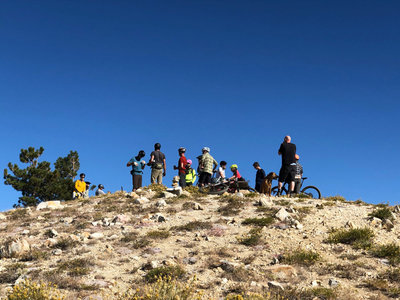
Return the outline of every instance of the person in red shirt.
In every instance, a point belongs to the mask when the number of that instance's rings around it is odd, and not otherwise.
[[[233,174],[233,176],[229,178],[229,180],[233,180],[237,179],[239,181],[243,180],[243,179],[238,170],[238,166],[235,164],[233,164],[230,168]]]
[[[182,188],[183,190],[186,186],[186,172],[187,160],[185,156],[186,149],[184,147],[180,147],[178,151],[180,157],[178,163],[178,167],[176,166],[173,167],[175,168],[173,169],[178,170],[179,180],[179,184]]]

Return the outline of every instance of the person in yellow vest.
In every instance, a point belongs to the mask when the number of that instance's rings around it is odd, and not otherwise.
[[[76,180],[75,185],[75,189],[73,193],[73,199],[80,199],[85,197],[86,187],[86,182],[84,181],[85,177],[85,174],[83,173],[80,174],[80,179]]]
[[[186,186],[192,186],[196,180],[197,179],[196,172],[191,166],[192,164],[192,160],[188,159],[187,161],[186,170],[186,178],[185,176],[186,182]]]

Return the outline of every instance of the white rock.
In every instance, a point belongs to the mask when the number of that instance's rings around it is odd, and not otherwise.
[[[58,256],[62,254],[62,250],[60,249],[56,249],[52,251],[52,254],[56,256]]]
[[[287,217],[289,217],[290,216],[288,212],[284,209],[286,208],[281,208],[275,215],[275,217],[279,219],[281,221],[285,221]]]
[[[165,200],[163,199],[161,199],[156,202],[156,206],[161,208],[167,206],[167,204]]]
[[[15,257],[25,253],[29,251],[30,250],[30,246],[28,242],[26,240],[22,239],[14,239],[4,244],[0,249],[0,257],[7,257],[7,258],[11,257]]]
[[[274,281],[269,281],[268,284],[269,288],[273,289],[277,289],[284,290],[283,286],[278,282]]]
[[[172,193],[168,191],[163,191],[162,194],[163,198],[169,199],[170,198],[177,197],[177,195]]]
[[[195,210],[203,210],[203,209],[199,203],[195,202],[194,201],[192,208]]]
[[[0,220],[6,220],[7,218],[4,214],[0,213]]]
[[[102,239],[104,236],[105,235],[101,232],[96,232],[91,234],[90,233],[89,239]]]
[[[236,195],[235,196],[239,198],[244,198],[244,194],[242,192],[238,192],[234,194]]]
[[[183,191],[181,187],[177,186],[179,187],[168,188],[166,191],[170,193],[177,195],[175,196],[179,196],[181,195]]]
[[[36,210],[49,209],[60,209],[64,208],[60,201],[45,201],[47,202],[43,202],[39,203],[37,207],[36,206]]]
[[[264,196],[265,197],[260,198],[258,202],[258,205],[264,207],[269,207],[273,204],[272,200],[271,200],[268,198]]]

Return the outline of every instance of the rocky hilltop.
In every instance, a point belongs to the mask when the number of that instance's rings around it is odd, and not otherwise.
[[[397,219],[399,211],[397,207],[367,204],[360,201],[350,202],[338,196],[320,200],[303,198],[269,197],[254,193],[243,193],[212,196],[202,194],[192,187],[178,196],[165,191],[161,186],[153,186],[134,193],[119,192],[101,197],[92,197],[86,200],[42,203],[38,207],[13,209],[0,214],[0,296],[5,300],[14,287],[26,284],[27,280],[54,283],[61,294],[68,299],[369,299],[400,298],[400,270],[396,267],[400,260],[400,249],[397,245],[400,229]],[[177,296],[171,297],[171,289],[174,285],[179,287],[174,290]]]

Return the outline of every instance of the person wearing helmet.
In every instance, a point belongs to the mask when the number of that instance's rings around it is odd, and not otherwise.
[[[255,186],[255,190],[260,193],[261,191],[261,187],[262,183],[265,179],[266,175],[264,170],[261,168],[259,163],[254,161],[253,166],[257,171],[256,173]]]
[[[228,179],[230,180],[236,180],[240,181],[244,180],[240,174],[238,170],[238,168],[237,164],[234,164],[230,166],[230,168],[233,174],[233,176]]]
[[[101,196],[106,194],[104,191],[104,187],[101,183],[100,185],[99,183],[98,188],[95,193],[96,196]]]
[[[210,148],[205,146],[202,150],[202,154],[200,162],[201,166],[202,172],[199,179],[199,186],[201,187],[210,183],[212,175],[218,165],[218,163],[210,154]]]
[[[164,153],[160,152],[161,147],[161,143],[156,143],[154,146],[154,151],[151,153],[149,163],[148,163],[151,167],[152,168],[151,175],[151,183],[153,184],[155,183],[162,184],[162,177],[167,175],[166,174],[166,161]]]
[[[81,173],[79,177],[80,177],[80,179],[76,180],[74,187],[75,188],[73,192],[73,199],[80,199],[84,198],[84,197],[86,190],[85,174],[83,173]]]
[[[132,190],[134,193],[138,188],[142,187],[142,178],[143,170],[145,167],[146,163],[144,160],[140,160],[145,156],[145,152],[142,150],[140,150],[137,156],[133,157],[128,161],[127,166],[128,167],[132,166],[132,170],[131,171],[133,187]]]
[[[196,172],[191,166],[192,166],[192,160],[188,159],[187,161],[186,170],[186,176],[185,178],[186,182],[186,186],[192,186],[196,180],[197,179]]]
[[[178,166],[175,166],[174,164],[174,170],[178,170],[179,182],[179,186],[183,188],[181,189],[184,189],[186,185],[186,170],[187,160],[185,156],[186,149],[184,147],[180,147],[178,150],[179,155],[180,157],[178,161]]]

